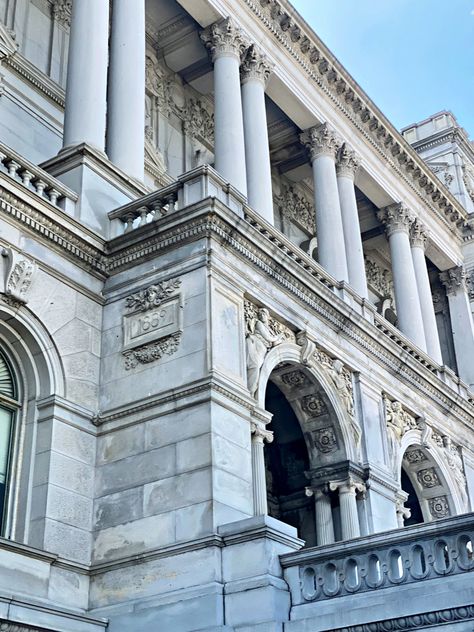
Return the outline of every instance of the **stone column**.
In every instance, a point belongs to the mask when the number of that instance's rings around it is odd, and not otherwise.
[[[111,33],[107,123],[107,153],[111,161],[130,176],[143,180],[144,174],[145,78],[145,0],[113,0]]]
[[[357,483],[350,478],[346,481],[342,482],[330,482],[330,489],[334,491],[338,490],[340,506],[341,528],[341,532],[342,540],[352,539],[360,536],[360,528],[358,516],[356,496],[356,491],[363,491],[366,487],[361,483]]]
[[[350,149],[346,143],[338,150],[336,170],[344,236],[349,282],[362,298],[367,298],[368,294],[366,274],[360,226],[354,184],[355,175],[359,166],[359,160],[354,151]]]
[[[247,177],[247,195],[249,205],[273,226],[274,221],[270,157],[265,101],[265,86],[270,74],[270,67],[263,56],[253,44],[248,50],[244,58],[241,69],[243,120],[245,141],[245,150]]]
[[[109,14],[109,0],[74,0],[72,10],[67,78],[64,123],[63,148],[86,143],[103,152],[105,140],[108,51]]]
[[[456,359],[459,377],[473,388],[474,386],[474,327],[467,287],[466,273],[463,267],[458,266],[441,273],[440,278],[446,289],[448,300]]]
[[[334,529],[330,496],[329,495],[329,490],[326,486],[325,488],[318,488],[314,489],[315,511],[316,532],[317,546],[334,543],[335,541]]]
[[[347,266],[343,228],[336,175],[335,162],[335,157],[341,143],[337,137],[335,131],[325,123],[304,132],[301,136],[301,140],[308,148],[313,170],[315,209],[316,207],[316,228],[318,243],[318,254],[319,262],[327,271],[339,281],[344,280],[349,281]]]
[[[427,235],[425,228],[418,219],[415,219],[411,226],[410,237],[412,256],[419,297],[427,350],[428,353],[438,364],[443,365],[439,337],[431,291],[425,255],[425,250]]]
[[[273,433],[264,429],[260,425],[253,423],[252,427],[251,448],[253,483],[254,515],[263,515],[267,514],[267,496],[265,470],[264,451],[264,442],[267,441],[269,443],[273,441]]]
[[[392,271],[399,329],[415,344],[425,352],[426,346],[422,315],[409,239],[409,231],[413,218],[408,209],[403,204],[399,203],[388,206],[379,212],[378,217],[385,224],[390,248],[392,267]]]
[[[396,506],[397,522],[399,529],[405,527],[404,520],[410,518],[411,514],[410,509],[404,507],[404,505],[408,498],[408,494],[402,490],[399,490],[396,495]]]
[[[240,84],[240,67],[241,57],[246,47],[242,33],[229,17],[221,21],[210,26],[201,33],[201,38],[210,51],[214,65],[214,132],[215,140],[214,145],[215,167],[222,177],[242,193],[247,195],[242,102]]]

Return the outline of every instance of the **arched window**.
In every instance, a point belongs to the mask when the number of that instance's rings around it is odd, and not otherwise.
[[[11,368],[4,356],[0,352],[0,535],[4,534],[6,519],[6,511],[8,495],[8,491],[9,475],[11,467],[12,439],[14,431],[15,420],[19,406],[17,389]]]

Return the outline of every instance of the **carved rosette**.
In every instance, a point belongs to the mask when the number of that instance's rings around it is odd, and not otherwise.
[[[224,19],[211,25],[202,31],[200,35],[201,39],[210,52],[213,63],[219,56],[235,56],[241,59],[247,47],[247,44],[241,29],[237,27],[233,20],[229,17]]]
[[[271,67],[265,55],[253,44],[248,49],[243,59],[240,70],[242,83],[251,80],[256,80],[261,81],[265,86],[271,73]]]
[[[181,341],[182,331],[182,309],[181,298],[178,292],[181,283],[181,279],[177,278],[155,284],[130,296],[125,299],[126,313],[124,317],[124,347],[123,354],[125,362],[125,369],[130,370],[141,364],[148,364],[160,359],[165,355],[173,355],[177,350]]]
[[[418,218],[415,218],[410,228],[410,242],[412,247],[416,247],[421,248],[425,250],[428,234],[424,226]]]
[[[434,467],[429,467],[431,468],[422,469],[417,472],[416,475],[418,481],[423,488],[427,489],[439,486],[441,484],[437,474]]]
[[[360,159],[354,150],[352,150],[345,142],[340,148],[337,154],[336,167],[337,175],[341,177],[347,177],[353,180],[360,165]]]
[[[321,453],[326,454],[331,453],[338,450],[338,445],[336,436],[333,428],[331,426],[323,428],[316,430],[313,434],[314,442],[316,447]]]
[[[440,274],[440,279],[446,289],[446,293],[449,295],[455,295],[461,292],[467,292],[468,281],[466,272],[463,266],[458,266],[449,269]]]
[[[436,519],[440,519],[446,517],[450,515],[449,504],[446,496],[437,496],[439,497],[429,498],[428,503],[431,516]]]
[[[378,218],[385,226],[386,232],[388,237],[397,232],[404,232],[409,234],[410,228],[414,219],[413,215],[409,209],[402,203],[397,203],[388,206],[382,209],[378,213]]]
[[[320,156],[329,156],[335,159],[336,154],[340,147],[342,142],[339,138],[334,129],[326,123],[322,123],[307,130],[300,135],[300,139],[303,145],[305,145],[309,153],[311,161],[313,161]]]

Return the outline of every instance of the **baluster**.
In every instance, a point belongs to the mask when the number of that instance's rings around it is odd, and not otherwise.
[[[8,157],[6,153],[0,152],[0,170],[4,170],[4,162],[7,158]]]
[[[167,211],[172,213],[175,209],[175,204],[177,200],[177,195],[176,193],[172,193],[166,197],[165,200],[168,207]]]
[[[163,212],[163,201],[161,200],[157,200],[152,203],[153,216],[153,220],[155,221],[159,219],[160,217],[166,213],[166,211]]]
[[[43,196],[44,191],[46,187],[46,182],[40,179],[37,179],[34,183],[34,185],[36,189],[36,193],[41,196]]]
[[[8,173],[10,177],[15,178],[16,178],[18,169],[19,169],[21,165],[15,161],[13,160],[12,160],[7,163]]]
[[[53,205],[57,205],[58,198],[60,194],[60,192],[53,188],[51,188],[50,190],[49,188],[48,194],[50,201]]]
[[[133,213],[129,213],[123,217],[122,220],[126,224],[124,232],[125,233],[131,232],[133,229],[133,223],[135,218],[135,214]]]
[[[144,206],[139,209],[139,215],[140,219],[139,226],[140,227],[146,224],[147,224],[148,207]]]
[[[29,187],[32,179],[34,176],[34,174],[26,169],[24,169],[21,173],[22,182],[24,186]]]

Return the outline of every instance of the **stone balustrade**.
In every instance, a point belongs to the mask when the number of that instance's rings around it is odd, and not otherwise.
[[[78,198],[77,194],[39,167],[35,165],[4,144],[0,142],[0,174],[5,174],[16,182],[22,185],[42,198],[55,206],[72,213]]]
[[[296,605],[350,595],[465,573],[474,570],[473,544],[474,540],[474,516],[470,514],[374,535],[351,541],[349,545],[344,542],[281,556],[281,560],[292,594],[292,603]]]

